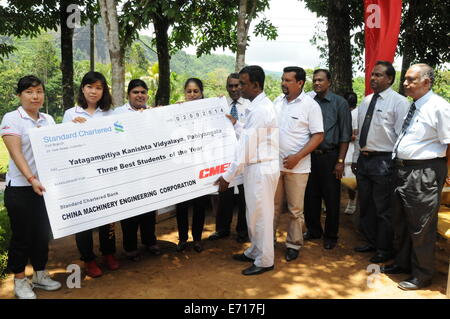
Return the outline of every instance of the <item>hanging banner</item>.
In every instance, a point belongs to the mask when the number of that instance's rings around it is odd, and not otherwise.
[[[376,62],[380,60],[387,61],[393,63],[399,36],[401,20],[402,4],[402,0],[364,0],[365,14],[365,94],[368,95],[372,93],[370,86],[371,73]]]

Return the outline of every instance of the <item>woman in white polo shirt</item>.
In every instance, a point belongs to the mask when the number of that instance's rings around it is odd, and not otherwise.
[[[141,241],[147,251],[151,254],[156,256],[161,255],[161,251],[157,243],[157,238],[155,234],[156,215],[156,211],[152,211],[147,213],[132,217],[121,221],[121,225],[123,236],[123,248],[128,259],[135,261],[140,260],[141,256],[138,250],[137,243],[137,235],[138,229],[140,229]],[[139,79],[134,79],[129,82],[128,89],[128,103],[114,110],[114,115],[142,111],[148,109],[147,103],[148,99],[148,87],[145,82]]]
[[[61,284],[51,279],[45,268],[48,258],[48,248],[50,227],[44,200],[42,196],[46,189],[39,181],[28,132],[30,128],[46,126],[56,124],[51,116],[38,111],[43,105],[45,97],[45,88],[41,80],[32,75],[23,77],[19,80],[16,91],[21,103],[20,107],[16,110],[5,114],[1,123],[1,135],[10,155],[9,167],[6,177],[6,187],[4,197],[5,206],[8,212],[12,233],[8,256],[8,267],[14,274],[14,291],[16,296],[21,299],[35,299],[34,287],[50,291],[59,289]],[[25,275],[25,269],[29,259],[34,269],[32,281],[31,283]]]
[[[92,71],[85,74],[81,82],[78,94],[77,103],[78,105],[66,111],[63,118],[63,122],[74,121],[72,122],[82,123],[89,119],[112,115],[114,110],[111,110],[112,103],[112,99],[106,79],[101,73]],[[77,246],[81,255],[81,260],[85,262],[85,268],[87,275],[94,278],[102,275],[102,271],[98,266],[95,260],[96,257],[93,251],[93,238],[92,229],[75,234]],[[116,249],[114,224],[107,224],[99,227],[99,231],[100,251],[102,252],[104,264],[111,270],[115,270],[119,268],[119,264],[114,255]]]

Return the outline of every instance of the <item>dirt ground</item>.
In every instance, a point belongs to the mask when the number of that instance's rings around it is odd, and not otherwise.
[[[220,299],[238,298],[243,299],[252,298],[312,299],[319,298],[328,299],[425,298],[445,299],[447,275],[437,272],[433,280],[433,285],[425,290],[404,292],[397,287],[397,283],[408,275],[378,275],[371,288],[366,284],[370,273],[366,272],[371,254],[358,254],[353,252],[353,248],[359,243],[354,224],[354,217],[342,214],[341,218],[340,239],[337,247],[330,251],[323,249],[322,240],[306,241],[298,259],[289,263],[284,260],[287,215],[282,215],[275,251],[275,270],[256,276],[243,276],[240,271],[250,265],[230,259],[233,253],[241,253],[250,243],[240,244],[235,241],[234,232],[230,237],[216,241],[208,241],[207,237],[215,230],[215,218],[208,211],[203,235],[205,251],[198,253],[190,247],[182,253],[175,252],[175,246],[178,240],[175,217],[160,221],[157,225],[158,241],[164,253],[160,256],[145,255],[141,261],[135,262],[125,259],[121,243],[120,223],[116,223],[117,255],[122,267],[116,271],[104,270],[103,276],[95,279],[82,275],[81,289],[69,289],[65,283],[70,273],[66,273],[66,266],[75,263],[82,266],[76,246],[74,236],[65,237],[51,242],[48,269],[55,279],[63,283],[63,288],[55,292],[48,292],[35,289],[38,298],[46,299],[89,298],[142,298],[163,299],[167,298]],[[0,298],[14,298],[13,289],[13,276],[9,275],[0,285]],[[26,270],[27,275],[32,276],[32,269],[29,265]],[[236,219],[236,215],[233,219],[233,227]],[[94,242],[98,243],[97,234]],[[347,204],[343,198],[342,205]]]

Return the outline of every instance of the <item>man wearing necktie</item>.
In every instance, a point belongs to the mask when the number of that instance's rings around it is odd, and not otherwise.
[[[395,244],[397,251],[394,264],[388,265],[381,268],[381,272],[388,274],[396,274],[405,273],[412,274],[409,278],[399,283],[399,288],[406,290],[420,289],[429,286],[434,273],[435,247],[437,228],[437,219],[441,193],[450,163],[450,104],[431,90],[434,80],[434,70],[426,64],[417,64],[410,67],[406,73],[404,85],[406,94],[414,100],[402,126],[402,130],[393,150],[393,157],[397,166],[394,199],[394,222]]]
[[[360,230],[366,242],[363,246],[355,247],[355,251],[363,253],[375,251],[375,255],[369,260],[373,263],[379,263],[387,261],[394,257],[393,243],[392,208],[391,201],[393,193],[393,177],[394,167],[392,159],[392,151],[400,132],[404,117],[408,111],[409,103],[405,97],[392,90],[391,86],[395,80],[395,70],[390,62],[378,61],[372,71],[370,84],[374,93],[366,97],[358,109],[358,122],[359,134],[356,139],[352,168],[357,178],[360,209]]]
[[[248,232],[246,218],[246,211],[244,191],[244,186],[240,184],[237,188],[239,193],[235,196],[235,187],[231,187],[226,191],[221,193],[217,196],[213,196],[213,206],[215,207],[216,219],[216,231],[207,238],[210,240],[215,240],[227,237],[230,235],[230,231],[233,215],[233,213],[236,202],[238,207],[238,215],[236,227],[237,237],[237,241],[242,243],[248,241]],[[227,99],[228,104],[230,107],[230,115],[237,120],[237,124],[235,125],[237,136],[239,134],[239,130],[245,122],[245,110],[250,102],[250,101],[241,97],[241,92],[239,88],[239,73],[232,73],[227,77],[226,88],[229,95]]]

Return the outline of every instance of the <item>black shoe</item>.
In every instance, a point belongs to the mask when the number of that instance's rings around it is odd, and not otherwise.
[[[411,272],[410,270],[402,268],[396,264],[389,264],[391,265],[386,265],[381,267],[380,269],[381,273],[390,274],[410,274]]]
[[[254,264],[248,268],[244,269],[242,272],[243,275],[254,275],[261,274],[267,271],[273,270],[274,268],[274,266],[268,267],[261,267],[255,266]]]
[[[216,240],[224,238],[229,236],[231,234],[228,232],[216,232],[218,231],[215,232],[208,237],[208,240]]]
[[[394,257],[392,256],[394,255],[390,254],[376,253],[369,261],[373,263],[382,263],[390,260]]]
[[[330,250],[334,248],[336,248],[334,247],[338,244],[336,242],[332,241],[324,241],[323,246],[325,249]]]
[[[254,261],[255,260],[248,257],[244,254],[243,253],[241,254],[235,254],[231,257],[235,260],[245,262],[251,262],[253,263]]]
[[[186,241],[179,241],[178,246],[177,244],[176,250],[177,252],[181,252],[185,250],[187,247],[188,246]]]
[[[292,248],[287,248],[287,249],[285,257],[286,261],[289,261],[287,262],[294,260],[298,257],[300,251]]]
[[[203,251],[203,248],[200,242],[201,241],[194,241],[194,247],[193,247],[195,251],[199,253]]]
[[[421,289],[427,287],[431,285],[431,280],[428,280],[421,282],[416,278],[414,276],[403,281],[398,284],[398,287],[404,290],[414,290]]]
[[[373,252],[377,250],[372,246],[370,245],[364,245],[366,246],[361,246],[354,248],[354,251],[360,253]]]
[[[303,235],[304,240],[320,239],[322,237],[320,236],[314,236],[308,231],[306,231]]]
[[[152,255],[156,256],[160,256],[162,252],[161,251],[160,247],[156,244],[151,246],[146,246],[146,251],[150,253]]]

